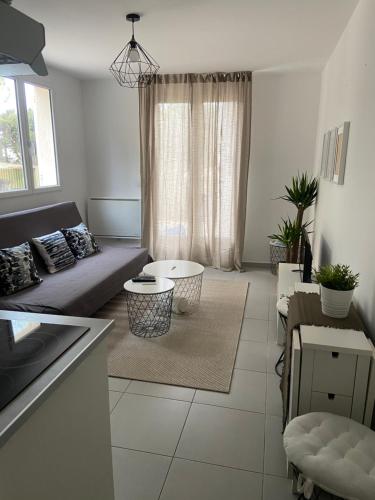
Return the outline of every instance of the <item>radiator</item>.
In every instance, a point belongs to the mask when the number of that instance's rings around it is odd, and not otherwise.
[[[90,231],[95,235],[99,236],[114,237],[135,238],[139,239],[141,236],[141,204],[140,199],[100,198],[90,198],[88,201],[88,220]]]

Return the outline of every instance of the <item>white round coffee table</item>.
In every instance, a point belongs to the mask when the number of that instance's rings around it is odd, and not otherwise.
[[[126,301],[127,305],[130,331],[135,335],[146,338],[157,337],[165,334],[169,331],[170,325],[174,285],[174,281],[164,278],[157,277],[155,283],[138,283],[131,280],[127,281],[124,285]]]
[[[154,276],[167,278],[173,280],[175,284],[173,304],[173,312],[181,314],[191,312],[199,305],[200,300],[202,280],[204,268],[201,264],[195,262],[183,260],[165,260],[163,261],[155,261],[143,267],[143,272]]]

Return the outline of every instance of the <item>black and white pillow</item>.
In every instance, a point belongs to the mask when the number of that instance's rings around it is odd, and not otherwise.
[[[74,227],[70,228],[61,229],[72,252],[76,259],[82,259],[88,256],[100,251],[99,247],[95,240],[94,236],[90,233],[88,229],[84,223],[80,223],[80,224]]]
[[[46,265],[49,273],[55,273],[65,268],[74,264],[76,260],[68,245],[66,240],[61,231],[56,231],[56,232],[35,238],[32,239],[32,240]]]
[[[26,242],[20,245],[8,248],[0,249],[0,296],[10,295],[30,286],[38,284],[42,281],[38,274],[30,247],[29,243]]]

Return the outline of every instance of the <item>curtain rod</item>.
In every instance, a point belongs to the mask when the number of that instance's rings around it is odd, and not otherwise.
[[[234,72],[224,72],[202,73],[187,73],[165,74],[157,74],[153,76],[153,81],[157,83],[181,83],[199,81],[217,81],[221,82],[230,81],[241,81],[239,80],[252,81],[252,71],[236,71]]]

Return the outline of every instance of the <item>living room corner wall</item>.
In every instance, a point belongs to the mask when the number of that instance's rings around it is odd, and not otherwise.
[[[317,206],[314,243],[314,252],[315,266],[319,263],[342,263],[350,265],[354,271],[360,273],[360,286],[355,293],[355,299],[373,337],[375,340],[375,275],[374,254],[375,242],[374,223],[375,201],[374,191],[375,181],[375,155],[374,151],[375,133],[375,61],[374,57],[375,37],[374,25],[375,13],[375,2],[371,0],[361,0],[356,9],[324,70],[322,80],[322,94],[317,145],[316,164],[316,172],[319,173],[323,138],[324,132],[345,122],[350,120],[350,128],[344,185],[337,185],[321,179]]]
[[[139,134],[138,89],[121,88],[114,79],[99,79],[83,81],[83,98],[88,174],[89,196],[94,197],[127,198],[140,198],[140,157]]]
[[[82,217],[86,218],[87,183],[87,179],[83,122],[81,82],[76,78],[60,70],[48,67],[49,75],[45,77],[33,76],[27,77],[23,80],[48,86],[52,89],[57,151],[59,168],[62,184],[61,190],[22,195],[12,197],[0,198],[0,213],[6,213],[69,200],[76,201]]]
[[[295,208],[284,201],[274,199],[284,193],[284,186],[290,182],[291,178],[299,172],[313,173],[320,94],[320,82],[321,72],[319,68],[313,67],[294,70],[274,70],[255,72],[253,76],[253,99],[250,166],[248,184],[246,229],[243,262],[269,263],[269,242],[268,235],[275,233],[282,217],[295,217]]]

